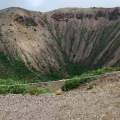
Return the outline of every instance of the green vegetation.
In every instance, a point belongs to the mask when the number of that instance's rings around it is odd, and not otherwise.
[[[36,70],[35,68],[31,67],[31,70],[28,69],[24,63],[20,60],[19,59],[17,60],[14,59],[9,57],[9,58],[2,53],[0,53],[0,78],[5,79],[12,79],[18,81],[16,80],[20,80],[26,82],[34,82],[45,81],[49,81],[61,79],[64,77],[62,76],[60,76],[58,72],[54,72],[51,68],[50,70],[50,74],[47,74],[47,75]]]
[[[74,79],[74,78],[66,82],[65,83],[62,87],[63,92],[64,91],[67,91],[71,89],[77,88],[78,87],[82,84],[88,81],[95,79],[95,77],[90,78],[88,77],[89,78],[84,78]]]
[[[66,53],[64,52],[62,52],[62,53],[64,60],[65,64],[61,64],[60,66],[61,66],[61,71],[59,71],[63,74],[62,75],[65,77],[63,78],[68,78],[73,77],[73,76],[82,74],[84,71],[85,70],[81,69],[81,67],[76,63],[73,64],[73,62],[70,62],[68,57]],[[65,72],[61,72],[62,71],[63,71]]]
[[[94,69],[92,68],[96,69],[99,68],[110,61],[110,60],[114,58],[114,54],[117,50],[119,46],[120,41],[119,40],[119,36],[120,38],[119,34],[120,28],[118,24],[120,23],[117,20],[116,22],[110,23],[106,26],[101,29],[99,29],[95,30],[95,31],[92,36],[93,37],[90,37],[91,40],[90,41],[95,39],[95,42],[91,50],[90,55],[88,60],[86,59],[84,63],[82,65],[85,69],[88,65],[90,67],[88,68]],[[90,64],[93,63],[94,61],[94,60],[98,58],[98,57],[102,52],[103,51],[104,51],[103,55],[98,59],[97,63],[93,65],[94,64]],[[107,50],[104,49],[107,48]],[[87,39],[86,41],[88,41]],[[89,37],[88,38],[89,40]]]
[[[103,68],[91,71],[89,71],[86,73],[81,74],[80,76],[76,76],[72,78],[71,79],[71,80],[65,82],[63,86],[62,87],[63,92],[64,91],[68,91],[68,90],[76,88],[80,86],[80,85],[90,81],[91,80],[95,80],[97,76],[98,75],[102,74],[106,72],[113,71],[120,71],[120,67],[103,67]]]
[[[50,89],[41,89],[38,87],[34,85],[27,84],[23,84],[23,82],[22,81],[18,81],[10,80],[0,79],[0,94],[10,94],[8,93],[15,94],[24,94],[22,95],[26,94],[37,95],[44,93],[51,93],[56,92],[54,90]]]
[[[34,85],[30,84],[29,83],[31,82],[20,80],[4,79],[0,79],[0,94],[10,94],[8,93],[15,94],[24,94],[22,95],[27,94],[36,95],[44,93],[51,93],[55,92],[54,90],[50,89],[39,89],[41,88]],[[91,80],[95,80],[98,74],[99,75],[109,71],[119,71],[120,69],[120,67],[105,67],[103,68],[91,71],[89,71],[86,73],[81,74],[80,76],[76,76],[72,78],[71,79],[71,80],[65,82],[63,86],[62,85],[62,90],[65,91],[69,91],[67,90],[73,89],[78,87],[82,84],[87,83],[85,82],[90,82]],[[93,88],[93,85],[92,85],[87,88],[88,90]]]
[[[0,72],[1,70],[0,74],[0,78],[4,79],[8,79],[9,77],[9,79],[18,80],[37,80],[38,78],[38,76],[34,74],[34,73],[29,70],[28,69],[23,62],[19,60],[15,60],[15,59],[9,57],[9,58],[2,53],[0,53]]]

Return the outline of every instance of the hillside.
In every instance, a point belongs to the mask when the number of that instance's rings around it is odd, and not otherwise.
[[[18,8],[9,8],[0,11],[0,71],[5,71],[0,74],[0,78],[6,76],[12,78],[17,77],[15,78],[40,79],[44,79],[44,80],[67,77],[71,75],[79,74],[86,70],[96,69],[105,66],[120,66],[120,8],[91,8],[87,9],[81,8],[68,8],[60,9],[44,13],[40,12],[30,11],[24,9]],[[46,74],[50,76],[46,79]],[[21,71],[21,73],[18,72]]]

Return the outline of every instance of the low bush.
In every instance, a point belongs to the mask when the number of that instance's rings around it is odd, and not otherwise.
[[[0,86],[0,94],[10,94],[8,93],[15,94],[24,94],[26,90],[26,87],[24,86]]]
[[[67,91],[71,89],[77,88],[78,87],[82,84],[86,82],[91,80],[95,80],[97,76],[98,75],[111,71],[120,71],[120,67],[103,67],[103,68],[91,71],[89,71],[86,73],[81,74],[80,76],[76,76],[72,78],[71,79],[71,80],[66,81],[62,87],[63,92],[64,91]]]
[[[41,90],[37,88],[39,87],[34,86],[30,86],[30,85],[26,87],[26,90],[24,94],[29,93],[31,95],[37,95],[41,93]]]
[[[9,93],[14,94],[21,94],[19,93],[24,94],[26,90],[26,87],[24,86],[13,86],[8,88],[11,88],[9,89]]]
[[[63,92],[64,91],[67,91],[71,89],[77,88],[78,87],[82,84],[83,84],[88,81],[97,79],[94,77],[89,77],[91,78],[87,77],[89,78],[82,78],[76,79],[72,79],[68,81],[66,81],[62,87]]]
[[[0,94],[7,94],[11,91],[10,90],[9,86],[0,86]]]

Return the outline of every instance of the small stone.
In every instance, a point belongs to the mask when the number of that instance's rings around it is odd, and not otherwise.
[[[63,93],[62,90],[57,90],[56,93],[56,95],[61,95]]]
[[[104,113],[102,116],[101,114],[101,118],[106,116],[105,115]]]

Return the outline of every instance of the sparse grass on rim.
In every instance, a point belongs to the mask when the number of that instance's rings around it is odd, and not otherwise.
[[[89,71],[86,73],[81,74],[80,76],[76,76],[72,78],[68,81],[66,81],[62,87],[63,92],[64,91],[67,91],[78,87],[82,84],[83,84],[91,80],[95,80],[97,75],[100,75],[107,72],[114,71],[120,71],[120,67],[104,67],[96,70],[90,71]]]
[[[0,94],[24,94],[22,95],[26,94],[37,95],[45,93],[53,93],[56,91],[52,89],[48,89],[50,88],[47,89],[42,89],[34,85],[31,85],[27,84],[29,85],[24,85],[23,82],[19,81],[10,80],[0,79]]]

